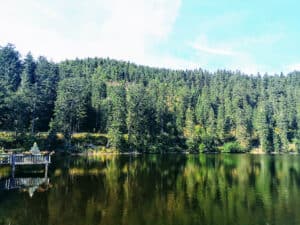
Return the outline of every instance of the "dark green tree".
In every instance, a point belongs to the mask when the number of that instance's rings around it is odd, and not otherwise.
[[[124,146],[125,141],[124,139],[124,135],[126,131],[126,94],[125,85],[123,84],[124,85],[119,85],[112,88],[110,95],[111,108],[111,112],[109,116],[108,133],[109,140],[108,145],[118,150],[122,150]]]
[[[52,128],[64,134],[66,147],[70,148],[70,144],[72,133],[80,131],[80,125],[83,118],[85,118],[86,114],[87,87],[86,84],[85,79],[81,78],[68,78],[61,81],[58,86],[57,99],[55,105],[54,115],[54,119],[52,123]]]

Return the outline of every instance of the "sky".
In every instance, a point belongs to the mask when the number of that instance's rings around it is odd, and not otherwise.
[[[299,12],[300,1],[292,0],[253,0],[249,1],[233,0],[63,0],[0,0],[0,46],[4,46],[8,43],[13,43],[23,56],[30,51],[35,57],[42,55],[55,62],[68,59],[91,57],[106,57],[134,62],[138,64],[175,69],[195,69],[200,68],[214,72],[219,69],[238,70],[248,74],[265,73],[273,74],[282,72],[286,73],[296,70],[300,70],[300,16]]]

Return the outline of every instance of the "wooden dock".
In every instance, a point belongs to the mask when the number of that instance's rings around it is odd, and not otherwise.
[[[0,165],[9,165],[13,166],[20,165],[43,165],[50,164],[51,162],[51,155],[49,154],[15,154],[11,153],[13,154],[0,154]]]
[[[29,152],[19,153],[9,152],[0,154],[0,166],[11,166],[12,170],[11,171],[11,177],[7,179],[0,180],[0,190],[24,189],[28,191],[30,196],[32,197],[34,192],[42,185],[49,186],[48,169],[49,164],[51,164],[51,157],[52,153],[44,151],[44,152],[39,151],[36,142],[33,147]],[[38,178],[40,177],[32,178],[15,178],[15,172],[16,166],[23,166],[26,165],[45,165],[45,173],[44,177]]]
[[[16,166],[29,165],[45,165],[45,174],[49,173],[48,172],[48,167],[50,163],[51,165],[51,154],[47,152],[48,153],[42,153],[36,154],[26,153],[18,154],[10,153],[0,154],[0,166],[5,165],[10,165],[12,169],[12,177],[14,177],[15,173]]]

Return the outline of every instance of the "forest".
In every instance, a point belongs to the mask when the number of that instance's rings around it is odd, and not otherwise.
[[[55,63],[44,57],[35,58],[29,53],[23,57],[12,44],[0,47],[0,131],[5,132],[13,132],[20,140],[25,135],[34,136],[41,132],[46,133],[49,147],[62,135],[64,149],[74,150],[72,138],[76,133],[84,132],[92,134],[103,134],[107,139],[104,147],[122,152],[145,152],[156,153],[179,152],[244,152],[253,151],[275,153],[300,151],[300,72],[285,74],[280,73],[275,75],[261,74],[248,75],[237,71],[219,70],[213,73],[202,69],[188,70],[174,70],[137,65],[133,63],[105,58],[92,58],[67,60]]]

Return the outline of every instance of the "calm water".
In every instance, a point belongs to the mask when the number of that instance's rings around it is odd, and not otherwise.
[[[11,225],[82,225],[119,225],[123,224],[136,225],[195,225],[199,224],[208,225],[300,225],[300,156],[264,156],[242,155],[168,155],[164,156],[152,155],[140,156],[105,156],[97,158],[55,158],[45,179],[42,168],[26,169],[15,174],[15,179],[9,179],[10,168],[0,168],[1,188],[20,188],[0,191],[0,224]]]

